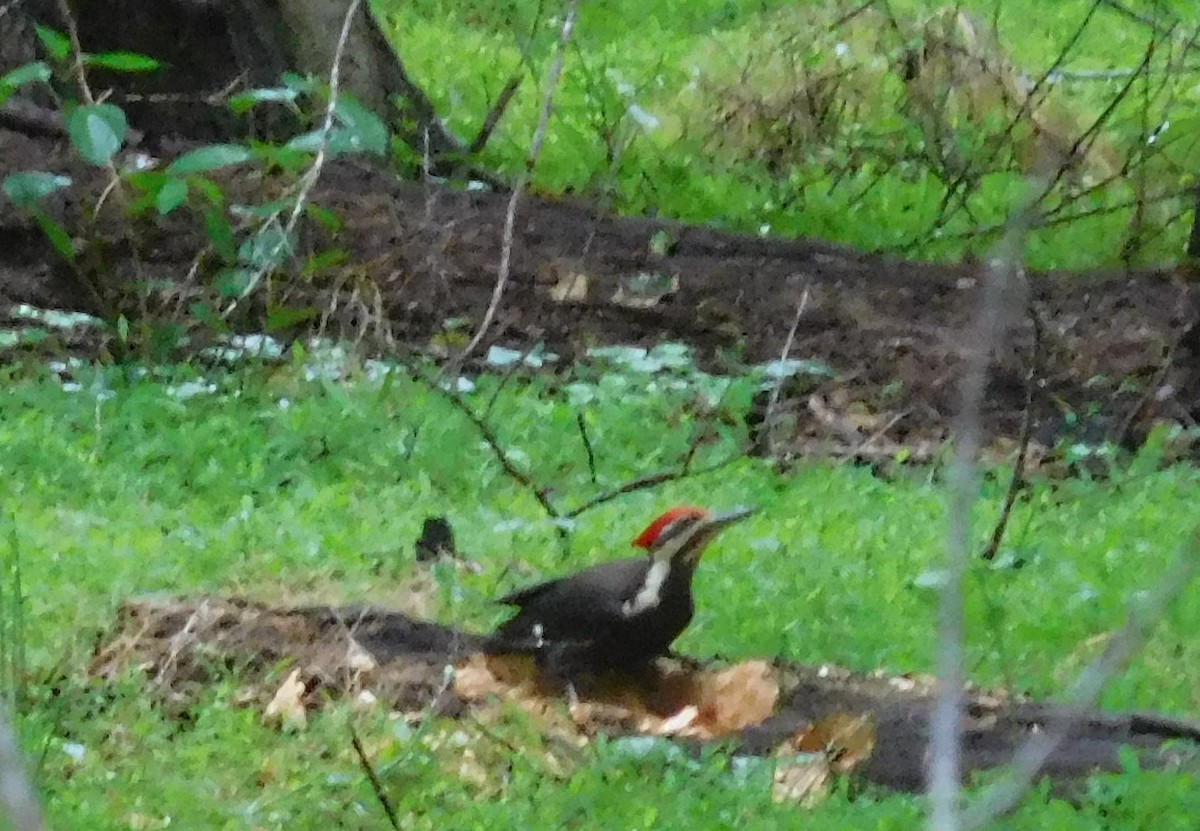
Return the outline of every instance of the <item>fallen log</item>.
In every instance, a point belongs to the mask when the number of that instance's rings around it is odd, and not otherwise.
[[[125,603],[109,636],[97,648],[90,669],[92,678],[109,682],[136,668],[165,700],[186,703],[222,673],[237,672],[265,702],[279,687],[281,670],[290,670],[310,708],[323,698],[361,695],[364,690],[392,710],[453,717],[468,713],[486,693],[511,694],[552,707],[561,706],[523,670],[492,666],[479,654],[480,636],[370,606],[275,608],[238,598],[139,598]],[[831,666],[809,666],[778,661],[750,662],[732,667],[660,668],[656,677],[630,680],[570,710],[580,732],[629,735],[647,731],[698,747],[714,739],[732,740],[738,754],[775,755],[787,742],[803,748],[805,731],[833,719],[857,719],[872,726],[871,747],[853,768],[865,781],[909,792],[923,789],[933,679],[857,673]],[[1200,724],[1153,713],[1112,713],[1092,709],[1080,710],[971,689],[968,693],[964,730],[964,769],[971,772],[1004,765],[1031,733],[1068,720],[1067,738],[1043,771],[1057,782],[1076,780],[1091,773],[1121,770],[1119,749],[1131,746],[1147,769],[1193,764],[1200,741]],[[691,719],[679,717],[694,703]]]

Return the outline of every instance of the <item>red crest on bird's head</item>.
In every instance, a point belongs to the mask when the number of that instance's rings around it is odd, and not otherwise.
[[[678,506],[669,510],[658,517],[640,534],[633,541],[632,546],[649,549],[654,545],[664,528],[679,519],[688,518],[703,519],[709,516],[709,512],[697,506]]]

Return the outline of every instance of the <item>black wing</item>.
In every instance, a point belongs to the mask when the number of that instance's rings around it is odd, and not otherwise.
[[[649,563],[643,557],[604,563],[566,577],[543,582],[506,595],[499,602],[520,607],[520,611],[496,630],[498,637],[521,638],[530,635],[535,625],[541,624],[544,639],[553,640],[559,639],[584,640],[594,631],[610,627],[621,614],[621,604],[636,593],[644,582]]]

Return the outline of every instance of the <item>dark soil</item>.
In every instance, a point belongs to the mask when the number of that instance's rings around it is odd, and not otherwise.
[[[494,342],[519,349],[540,341],[569,360],[591,344],[687,342],[707,368],[778,359],[804,290],[810,298],[788,354],[825,363],[836,375],[791,385],[776,411],[793,419],[786,433],[804,448],[890,452],[897,442],[929,449],[942,439],[957,407],[957,380],[963,338],[977,306],[984,268],[976,262],[950,265],[908,262],[816,241],[759,238],[653,219],[612,217],[579,201],[528,196],[519,205],[511,280],[480,352]],[[1047,446],[1064,439],[1137,445],[1160,419],[1191,427],[1200,413],[1200,342],[1197,291],[1181,270],[1128,273],[1032,273],[1025,297],[1011,297],[1015,315],[995,360],[986,403],[986,425],[993,436],[1017,436],[1027,398],[1026,378],[1034,358],[1033,314],[1043,329],[1032,398],[1033,438]],[[332,235],[311,223],[304,229],[300,256],[342,247],[348,259],[305,280],[276,281],[275,306],[312,307],[320,316],[307,324],[367,338],[379,349],[445,350],[447,321],[460,317],[472,333],[493,295],[507,195],[403,182],[353,162],[328,165],[311,201],[337,214],[343,226]],[[50,211],[72,230],[87,262],[109,288],[105,308],[58,260],[30,218],[0,200],[0,301],[162,320],[207,295],[208,279],[219,270],[197,216],[181,209],[164,220],[130,219],[122,208],[131,198],[112,193],[93,224],[82,218],[106,184],[104,173],[76,163],[63,142],[0,131],[0,179],[19,169],[49,170],[71,175],[76,185],[50,201]],[[245,171],[226,173],[220,181],[231,203],[260,204],[279,195],[286,183]],[[638,274],[658,274],[663,295],[630,301]],[[239,310],[237,327],[262,331],[265,303]],[[663,233],[667,250],[653,243]]]

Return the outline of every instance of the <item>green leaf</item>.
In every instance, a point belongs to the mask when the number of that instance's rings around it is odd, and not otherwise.
[[[253,236],[242,244],[238,252],[238,260],[259,270],[268,270],[276,268],[292,254],[294,249],[293,242],[278,223],[269,223],[260,228]]]
[[[124,343],[128,341],[129,331],[129,321],[123,314],[118,316],[116,323],[116,329],[119,340]]]
[[[173,161],[167,168],[167,172],[179,175],[211,171],[241,164],[253,158],[251,151],[242,145],[228,144],[219,144],[203,147],[186,153]]]
[[[347,261],[350,256],[345,249],[330,249],[311,256],[304,264],[301,271],[302,275],[310,278],[316,274],[335,267]]]
[[[198,302],[190,305],[189,312],[193,318],[217,332],[226,334],[230,333],[230,329],[228,325],[212,308],[208,303]]]
[[[70,235],[62,225],[51,218],[39,209],[35,209],[34,217],[39,226],[59,255],[69,263],[75,263],[76,253]]]
[[[52,74],[48,65],[41,61],[36,61],[24,65],[0,76],[0,104],[2,104],[20,87],[30,83],[48,81]]]
[[[34,205],[47,196],[72,184],[72,180],[67,176],[40,171],[20,171],[5,178],[2,187],[5,193],[12,202],[19,207],[28,207]]]
[[[326,145],[326,152],[331,157],[341,156],[357,152],[359,147],[352,133],[344,128],[336,127],[330,130]],[[286,143],[285,147],[292,150],[299,150],[314,154],[321,148],[323,135],[321,130],[315,130],[294,137]]]
[[[298,175],[308,164],[310,157],[308,153],[300,150],[262,143],[254,144],[253,151],[256,157],[268,168],[274,167],[292,175]]]
[[[304,94],[311,92],[315,85],[314,79],[308,76],[301,75],[295,72],[287,71],[282,74],[281,79],[284,85],[288,88],[294,90],[299,93]]]
[[[149,72],[158,70],[162,65],[159,61],[146,55],[130,52],[116,51],[84,56],[84,63],[88,65],[128,73]]]
[[[237,253],[232,229],[223,212],[219,208],[211,207],[204,211],[204,223],[207,236],[217,252],[224,262],[232,264],[237,261]]]
[[[119,108],[110,104],[98,104],[79,107],[72,112],[67,123],[68,134],[75,148],[86,161],[98,166],[107,165],[124,142],[128,128],[124,112]]]
[[[276,87],[274,88],[262,88],[249,90],[234,96],[229,101],[229,106],[232,111],[238,114],[244,113],[260,103],[285,103],[294,109],[296,100],[300,94],[297,90],[285,87]]]
[[[238,268],[226,269],[217,274],[214,280],[214,286],[220,295],[227,297],[240,297],[251,284],[255,273],[252,269]]]
[[[36,29],[36,34],[50,56],[57,61],[64,61],[71,52],[71,45],[69,39],[61,33],[53,29],[38,25]]]
[[[349,133],[356,150],[376,155],[383,155],[387,152],[389,136],[385,123],[374,113],[349,96],[343,95],[339,99],[335,108],[335,115]]]
[[[321,225],[323,229],[330,233],[336,233],[342,229],[342,222],[338,214],[330,210],[312,203],[308,203],[305,207],[305,213],[312,219]]]
[[[175,178],[169,178],[156,195],[155,203],[160,215],[166,216],[186,201],[188,194],[188,186],[186,180]]]
[[[128,213],[132,216],[143,214],[149,209],[155,206],[159,192],[171,178],[161,171],[155,170],[144,170],[125,174],[124,178],[138,194],[128,206]]]
[[[268,312],[266,327],[268,333],[290,328],[318,317],[319,310],[314,307],[292,308],[285,308],[281,307],[272,309]]]
[[[216,206],[223,206],[225,203],[224,193],[217,184],[202,176],[190,176],[188,184]]]

